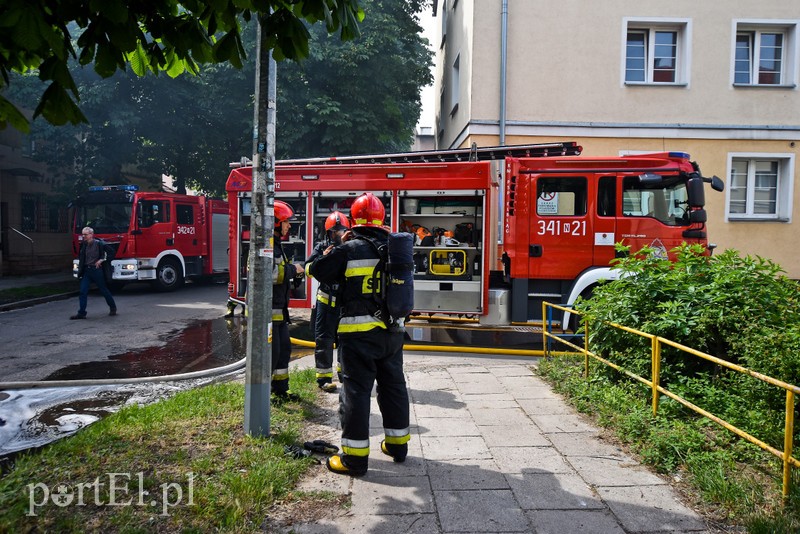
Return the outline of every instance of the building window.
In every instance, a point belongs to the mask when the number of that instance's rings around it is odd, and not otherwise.
[[[460,87],[460,53],[454,61],[451,72],[450,94],[451,98],[451,106],[450,115],[454,114],[458,110]]]
[[[624,71],[624,84],[687,84],[688,42],[688,21],[648,21],[628,20],[625,26]]]
[[[190,225],[194,225],[193,207],[192,205],[188,205],[176,204],[176,218],[178,224]]]
[[[796,55],[796,32],[797,22],[777,22],[768,24],[743,21],[735,21],[735,33],[733,67],[733,84],[743,86],[787,86],[795,84],[794,59]]]
[[[447,0],[442,0],[441,9],[441,32],[442,38],[441,36],[440,48],[442,48],[446,42],[447,28]]]
[[[32,232],[37,230],[37,212],[38,204],[36,195],[30,194],[20,194],[21,210],[21,230],[24,232]]]
[[[728,220],[771,220],[788,221],[791,215],[791,206],[793,193],[794,155],[758,154],[731,154],[729,162],[726,215]]]

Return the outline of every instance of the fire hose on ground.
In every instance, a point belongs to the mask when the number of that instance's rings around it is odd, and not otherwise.
[[[109,385],[138,384],[144,383],[177,381],[218,376],[238,371],[246,366],[246,357],[236,362],[216,368],[177,374],[128,378],[106,379],[91,379],[48,381],[32,381],[0,382],[0,390],[13,390],[43,388],[52,388]],[[442,345],[422,345],[405,343],[404,350],[412,351],[451,352],[521,356],[543,356],[544,352],[540,350],[484,348],[478,347],[450,346]],[[291,337],[291,342],[295,345],[312,348],[316,345],[312,342]]]

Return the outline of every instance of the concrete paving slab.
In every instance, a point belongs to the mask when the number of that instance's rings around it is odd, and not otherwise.
[[[434,404],[415,404],[412,406],[412,410],[415,414],[417,418],[437,418],[458,417],[464,413],[466,406],[445,405],[445,406]]]
[[[522,365],[499,365],[488,368],[491,373],[498,377],[502,377],[507,376],[507,377],[520,376],[529,376],[533,373],[528,366]],[[535,365],[532,361],[530,365]]]
[[[496,409],[502,409],[519,408],[518,404],[511,395],[503,394],[498,394],[494,395],[463,395],[462,398],[464,399],[465,405],[469,408]]]
[[[500,408],[505,407],[508,405],[513,406],[517,405],[516,400],[513,396],[507,392],[500,392],[502,393],[486,394],[468,394],[462,393],[460,396],[463,402],[470,407],[493,407]]]
[[[477,375],[489,374],[488,368],[478,364],[464,363],[466,364],[455,366],[451,365],[447,367],[447,371],[453,378],[463,382],[464,381],[479,381],[482,377]]]
[[[531,419],[546,433],[573,432],[589,432],[593,431],[597,428],[592,426],[584,417],[576,414],[562,414],[560,415],[530,415]]]
[[[506,409],[482,408],[474,408],[470,407],[469,411],[478,426],[494,425],[522,426],[531,424],[529,417],[518,407]]]
[[[433,490],[475,490],[498,489],[511,489],[508,482],[494,460],[477,460],[473,459],[465,460],[457,459],[444,461],[433,461],[427,462],[427,468]]]
[[[631,463],[635,461],[620,448],[613,444],[603,440],[598,432],[583,432],[581,433],[557,433],[545,434],[561,454],[565,456],[586,456],[591,457],[616,459],[622,462]]]
[[[465,395],[474,394],[498,394],[505,393],[506,391],[505,387],[496,379],[491,375],[488,374],[485,376],[493,378],[476,382],[466,382],[458,383],[458,388],[461,393]]]
[[[619,486],[653,486],[666,484],[667,483],[638,463],[611,458],[579,457],[569,457],[568,461],[586,482],[596,487]]]
[[[576,473],[526,473],[507,474],[506,478],[522,509],[527,510],[542,510],[553,509],[564,510],[587,509],[607,509],[597,494],[593,492]]]
[[[560,399],[561,397],[557,393],[553,392],[551,388],[547,386],[541,386],[531,385],[520,389],[516,389],[512,392],[516,400],[520,401],[527,399]]]
[[[466,405],[459,391],[455,387],[453,383],[453,389],[448,389],[426,390],[416,389],[412,390],[410,395],[415,405],[433,405],[455,409],[463,408]]]
[[[366,476],[354,479],[352,489],[352,506],[351,510],[354,515],[377,515],[427,513],[431,513],[435,511],[432,492],[428,476],[394,477],[381,476],[368,472]]]
[[[441,526],[443,532],[472,532],[476,533],[517,532],[531,532],[527,518],[514,499],[512,492],[508,490],[458,491],[447,490],[434,492]]]
[[[503,473],[573,473],[573,469],[556,450],[551,447],[491,447],[489,451]]]
[[[518,404],[524,411],[530,415],[575,415],[576,411],[570,406],[565,403],[563,399],[557,398],[538,398],[534,399],[522,399],[518,400]]]
[[[610,487],[598,488],[598,492],[625,529],[630,532],[636,532],[681,531],[685,532],[700,531],[705,531],[706,527],[700,516],[677,500],[671,486],[656,486]]]
[[[625,532],[620,526],[612,514],[607,511],[595,510],[537,510],[525,512],[533,529],[536,534],[562,534],[569,533],[592,534],[624,534]]]
[[[430,513],[416,513],[412,514],[401,514],[372,516],[368,515],[348,515],[332,519],[323,519],[315,523],[294,525],[287,532],[294,534],[394,534],[401,532],[405,534],[433,534],[441,532],[436,514]]]
[[[437,437],[479,436],[483,434],[471,417],[427,418],[418,418],[418,434]]]
[[[426,460],[482,459],[487,459],[492,457],[488,447],[482,437],[474,437],[468,436],[455,439],[444,437],[420,436],[423,454]]]
[[[495,426],[478,426],[486,442],[489,447],[544,447],[551,446],[551,444],[537,426],[530,422],[526,422],[521,424],[509,425],[503,424]]]

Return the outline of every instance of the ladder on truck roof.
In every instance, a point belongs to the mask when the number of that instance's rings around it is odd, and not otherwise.
[[[575,142],[559,142],[555,143],[483,147],[478,147],[474,142],[471,148],[407,152],[403,153],[310,158],[281,160],[276,161],[276,165],[321,165],[375,163],[427,163],[494,160],[511,157],[579,156],[583,148]]]

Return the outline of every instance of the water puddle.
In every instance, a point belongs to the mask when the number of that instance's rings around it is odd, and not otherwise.
[[[149,404],[170,396],[179,391],[209,383],[214,377],[191,380],[134,384],[29,389],[0,391],[0,471],[7,467],[17,453],[38,447],[70,435],[128,404]],[[111,356],[106,360],[68,366],[48,376],[45,380],[107,379],[162,376],[217,368],[240,360],[246,355],[246,321],[240,318],[198,321],[181,330],[177,329],[162,337],[163,345]]]
[[[237,361],[246,356],[246,324],[242,318],[197,321],[180,330],[175,330],[161,337],[164,345],[131,351],[123,354],[109,356],[107,360],[70,365],[47,376],[44,380],[113,379],[170,375],[217,368]]]

